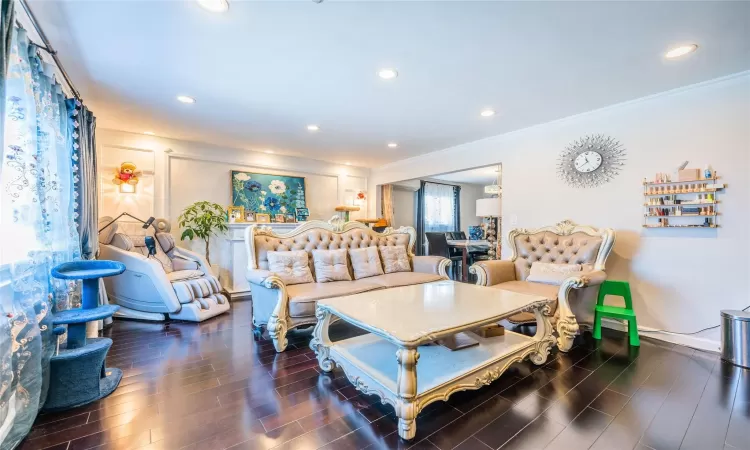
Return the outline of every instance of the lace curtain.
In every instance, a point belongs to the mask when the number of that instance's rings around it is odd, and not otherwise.
[[[80,258],[79,240],[74,217],[75,194],[72,188],[77,168],[71,159],[71,138],[68,128],[68,113],[62,89],[54,80],[52,67],[39,58],[37,48],[29,41],[24,29],[13,28],[5,86],[4,142],[0,175],[0,366],[0,448],[13,448],[27,433],[46,397],[49,361],[55,346],[51,328],[51,313],[67,308],[77,289],[77,285],[51,279],[50,269],[60,263]]]

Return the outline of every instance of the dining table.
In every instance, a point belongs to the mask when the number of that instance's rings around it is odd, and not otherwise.
[[[462,253],[462,281],[468,281],[468,269],[469,253],[486,253],[490,248],[490,243],[486,240],[465,240],[467,239],[460,240],[448,239],[447,243],[450,248],[460,249]]]

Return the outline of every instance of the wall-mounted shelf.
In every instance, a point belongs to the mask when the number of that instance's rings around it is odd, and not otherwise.
[[[660,228],[684,228],[691,229],[702,228],[700,229],[707,228],[718,228],[721,226],[719,225],[706,226],[702,225],[668,225],[664,226],[660,225],[645,225],[644,223],[643,228],[655,229]]]
[[[691,217],[715,217],[720,215],[720,213],[716,212],[717,213],[707,214],[692,214],[670,215],[654,215],[644,214],[644,217],[657,217],[662,218],[666,217],[668,218]]]
[[[726,184],[716,182],[721,179],[714,174],[714,178],[686,181],[661,181],[655,182],[643,181],[644,211],[643,228],[719,228],[718,219],[721,214],[718,210],[719,201],[716,197],[724,192]],[[679,219],[676,224],[669,223],[673,219]],[[665,177],[662,173],[658,177]],[[651,219],[659,219],[658,222]]]
[[[718,200],[713,202],[691,203],[669,204],[664,205],[648,204],[643,204],[644,207],[655,208],[675,207],[678,206],[706,206],[715,205],[720,203]]]
[[[697,180],[689,181],[681,181],[659,182],[650,182],[644,181],[643,184],[645,186],[656,186],[679,185],[700,183],[712,181],[714,182],[722,178],[717,176],[717,177],[706,179]]]

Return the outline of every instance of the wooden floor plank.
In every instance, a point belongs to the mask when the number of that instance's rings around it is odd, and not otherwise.
[[[625,334],[605,329],[604,339],[596,342],[588,333],[576,338],[574,349],[567,353],[554,350],[545,366],[538,367],[527,361],[516,364],[488,387],[454,394],[447,403],[435,402],[417,417],[417,438],[407,443],[398,437],[394,409],[354,389],[340,369],[322,375],[309,345],[310,330],[291,333],[288,351],[278,354],[269,340],[256,341],[252,335],[250,302],[233,303],[231,312],[200,324],[175,322],[160,324],[117,320],[104,334],[114,340],[108,363],[121,364],[126,377],[113,395],[83,407],[39,416],[20,449],[70,450],[95,448],[104,450],[247,449],[407,449],[423,450],[550,449],[677,449],[750,449],[750,371],[719,361],[716,355],[706,354],[643,337],[641,348],[629,348]],[[339,321],[331,331],[336,340],[364,333]],[[521,332],[534,333],[534,327],[521,327]]]

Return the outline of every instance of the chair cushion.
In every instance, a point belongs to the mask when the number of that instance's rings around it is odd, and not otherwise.
[[[392,246],[388,247],[384,247],[380,248],[380,254],[385,274],[400,272],[411,272],[411,268],[405,247],[401,246]]]
[[[377,247],[364,247],[366,248],[350,249],[349,252],[350,257],[354,274],[354,278],[358,280],[364,278],[375,276],[383,274],[383,269],[381,264],[379,252]]]
[[[309,317],[315,315],[315,310],[316,302],[321,299],[337,297],[365,292],[381,288],[380,285],[372,283],[368,280],[364,281],[356,280],[354,281],[338,281],[323,283],[310,283],[287,286],[287,293],[289,297],[289,312],[291,317]]]
[[[315,281],[308,265],[308,254],[303,250],[295,251],[272,251],[268,252],[268,258],[269,270],[279,276],[286,285],[290,285],[313,282]]]
[[[316,281],[320,283],[336,281],[351,281],[352,279],[348,266],[347,249],[325,250],[317,250],[312,250]]]
[[[191,279],[200,278],[204,276],[203,272],[199,270],[179,270],[166,274],[169,281],[172,282]]]
[[[545,263],[537,261],[532,263],[529,275],[526,280],[532,282],[555,285],[560,286],[564,280],[573,276],[582,271],[582,264],[567,264]]]
[[[525,294],[539,295],[551,299],[558,299],[558,294],[559,286],[555,285],[536,283],[525,281],[510,281],[491,286],[492,288],[501,289],[518,293]],[[535,322],[535,317],[533,313],[525,312],[511,317],[509,321],[516,323]],[[551,315],[555,314],[557,307],[557,301],[551,304]]]
[[[413,272],[397,272],[395,273],[390,273],[373,277],[367,278],[366,282],[375,283],[386,288],[403,286],[427,283],[442,280],[441,276],[436,274]]]

